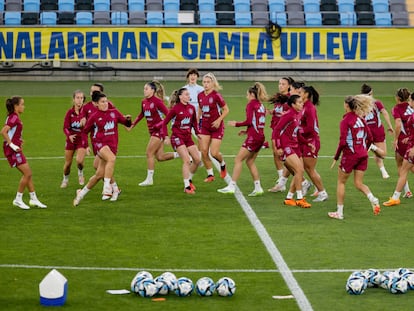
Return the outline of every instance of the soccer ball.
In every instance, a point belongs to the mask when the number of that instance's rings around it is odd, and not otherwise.
[[[380,282],[380,278],[381,276],[380,272],[376,269],[369,269],[363,272],[363,273],[366,278],[368,282],[368,287],[375,287],[379,286]]]
[[[131,291],[137,293],[137,289],[136,287],[140,281],[146,278],[148,278],[152,279],[153,277],[151,273],[146,271],[139,271],[134,277],[131,282]]]
[[[235,283],[231,278],[227,277],[223,277],[219,279],[216,284],[216,290],[219,296],[233,296],[236,290],[236,285]]]
[[[400,276],[401,276],[406,273],[409,272],[410,272],[410,270],[406,268],[400,268],[396,270],[395,269],[395,273],[399,275]]]
[[[355,272],[351,274],[347,280],[345,288],[348,293],[352,295],[359,295],[363,293],[367,287],[368,285],[368,281],[365,276],[361,273],[355,273]]]
[[[190,279],[186,277],[182,277],[178,279],[177,280],[177,286],[175,290],[176,295],[181,297],[190,296],[194,289],[194,285],[191,279]]]
[[[158,289],[158,294],[163,295],[167,295],[169,292],[169,287],[167,281],[161,276],[159,276],[154,279],[154,280]]]
[[[177,280],[176,275],[170,272],[164,272],[161,276],[168,285],[169,291],[173,291],[176,289],[177,285]]]
[[[402,278],[406,279],[408,284],[409,289],[414,289],[414,273],[410,271],[407,272],[402,275]]]
[[[394,294],[403,294],[407,292],[408,290],[408,283],[406,279],[402,277],[398,276],[396,276],[391,279],[389,283],[389,291]]]
[[[394,274],[396,273],[392,271],[385,271],[382,275],[380,282],[380,287],[381,287],[385,289],[389,289],[390,287],[391,280],[398,275]]]
[[[159,288],[157,286],[156,282],[151,278],[146,278],[137,283],[137,290],[139,295],[146,298],[155,296],[158,292]]]
[[[201,277],[196,283],[195,289],[198,295],[203,296],[212,296],[216,287],[215,283],[214,282],[211,278],[207,277]]]

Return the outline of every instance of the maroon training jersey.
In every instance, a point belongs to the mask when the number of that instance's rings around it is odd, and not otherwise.
[[[302,113],[297,111],[293,108],[290,108],[286,113],[281,116],[279,121],[273,130],[272,137],[275,141],[277,149],[284,149],[288,147],[292,149],[297,149],[299,146],[299,134],[300,120],[302,116]]]
[[[141,105],[142,109],[140,114],[137,117],[133,123],[135,126],[138,122],[145,117],[147,122],[147,125],[150,135],[154,133],[160,131],[156,128],[153,127],[160,123],[168,113],[168,109],[162,100],[154,96],[143,99]]]
[[[75,110],[72,106],[72,108],[68,110],[65,116],[64,121],[63,131],[67,139],[72,135],[76,134],[77,135],[76,140],[79,140],[80,138],[84,138],[88,137],[82,132],[81,120],[85,117],[82,111],[82,110],[78,113],[77,114]],[[82,137],[83,134],[86,137]]]
[[[172,120],[172,135],[174,135],[183,138],[187,137],[191,137],[191,130],[193,127],[197,135],[199,133],[197,125],[197,122],[195,108],[190,104],[178,103],[172,107],[169,111],[166,117],[162,123],[157,125],[158,127],[162,126],[162,128],[166,128],[167,124]]]
[[[18,114],[14,112],[9,115],[8,115],[4,124],[10,127],[10,130],[8,131],[8,135],[12,143],[22,148],[22,138],[23,124],[20,119]],[[14,152],[8,145],[6,147],[6,141],[4,141],[4,146]]]
[[[251,137],[261,139],[264,137],[265,117],[266,112],[265,108],[262,103],[258,100],[254,99],[249,102],[246,107],[246,120],[241,122],[236,122],[236,127],[247,126],[247,135]]]
[[[221,94],[214,90],[207,95],[203,92],[199,93],[198,96],[199,107],[201,110],[201,119],[202,117],[201,126],[204,128],[216,130],[218,129],[212,128],[211,124],[220,117],[221,113],[221,108],[225,106],[226,104]]]
[[[393,107],[392,112],[394,119],[396,119],[400,118],[401,120],[401,131],[397,141],[399,141],[403,140],[403,139],[408,137],[406,129],[406,123],[411,115],[414,113],[414,109],[410,107],[408,103],[407,102],[403,102],[398,104]]]
[[[319,138],[319,128],[317,112],[315,105],[309,100],[307,100],[304,104],[302,112],[302,117],[300,123],[301,130],[301,134],[305,140],[310,141],[311,141],[315,140]]]

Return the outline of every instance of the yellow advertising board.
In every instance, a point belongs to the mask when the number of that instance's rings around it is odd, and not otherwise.
[[[0,61],[10,60],[15,61],[39,61],[50,60],[73,61],[106,61],[115,62],[119,61],[158,62],[202,62],[206,61],[233,62],[361,62],[409,62],[414,61],[409,42],[414,33],[414,29],[400,28],[284,28],[279,40],[272,40],[266,33],[264,28],[144,28],[127,27],[121,28],[103,27],[75,28],[55,27],[11,28],[3,27],[0,33]]]

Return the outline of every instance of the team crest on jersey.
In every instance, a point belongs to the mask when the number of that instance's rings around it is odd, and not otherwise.
[[[155,106],[153,102],[151,102],[150,105],[150,109],[153,109]]]
[[[194,112],[193,108],[189,108],[188,110],[190,114],[193,114]]]
[[[214,100],[211,96],[209,99],[209,104],[211,104],[215,101]]]
[[[111,112],[110,115],[111,118],[115,118],[115,113],[113,112]]]

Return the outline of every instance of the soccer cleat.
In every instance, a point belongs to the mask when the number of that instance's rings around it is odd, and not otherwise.
[[[31,207],[46,208],[47,208],[47,205],[46,205],[42,203],[37,199],[33,200],[34,199],[30,199],[29,204]]]
[[[385,173],[382,173],[382,177],[383,179],[387,179],[391,177],[390,176],[387,172],[383,172]]]
[[[102,196],[102,200],[104,201],[110,199],[112,197],[112,193],[111,195],[107,194],[103,194]]]
[[[303,196],[305,196],[309,190],[313,185],[310,181],[306,180],[303,182],[302,183],[302,192]]]
[[[286,191],[286,186],[281,186],[278,184],[275,185],[275,186],[269,189],[268,188],[268,192],[282,192]]]
[[[78,189],[76,192],[76,196],[74,200],[73,201],[73,206],[75,206],[75,207],[79,205],[79,204],[82,199],[82,197],[80,195],[81,189]]]
[[[386,206],[392,206],[399,205],[400,203],[400,199],[397,199],[389,198],[389,200],[385,202],[383,202],[383,205]]]
[[[310,195],[313,197],[317,197],[319,194],[318,190],[315,188],[314,192]]]
[[[14,199],[16,200],[13,200],[13,205],[25,210],[30,209],[30,206],[26,205],[23,201],[18,200]]]
[[[378,205],[377,205],[373,207],[373,212],[375,216],[379,215],[381,210],[380,206]]]
[[[343,215],[341,215],[337,212],[328,212],[328,216],[331,218],[338,219],[338,220],[342,220],[344,219]]]
[[[195,194],[195,191],[190,187],[192,186],[187,186],[189,187],[184,188],[184,192],[187,194]]]
[[[102,200],[107,200],[111,198],[112,196],[113,190],[111,185],[104,185],[102,195]]]
[[[111,197],[110,200],[110,201],[114,202],[112,201],[117,201],[118,197],[121,193],[122,192],[120,188],[118,191],[115,191],[113,192]]]
[[[413,196],[413,195],[411,191],[407,191],[403,196],[405,198],[412,198]]]
[[[68,181],[67,180],[63,180],[60,186],[60,188],[67,188],[68,184]]]
[[[232,187],[228,186],[224,188],[222,188],[217,190],[217,192],[227,194],[233,194],[235,193],[235,189]]]
[[[301,198],[303,199],[296,200],[296,205],[302,208],[310,208],[311,206],[311,204],[307,202],[305,198]]]
[[[296,202],[293,198],[289,199],[287,197],[284,201],[284,205],[292,206],[296,206]]]
[[[196,187],[195,186],[192,182],[191,180],[190,182],[190,188],[194,191],[196,191]]]
[[[224,179],[225,178],[227,174],[226,165],[222,165],[224,166],[221,166],[220,171],[220,177]]]
[[[215,180],[215,176],[213,175],[208,175],[204,180],[204,182],[209,183],[214,181]]]
[[[83,175],[82,176],[78,176],[78,179],[79,185],[83,186],[85,183],[85,179]]]
[[[249,194],[247,195],[250,197],[254,197],[263,195],[264,193],[263,189],[261,189],[257,191],[255,190]]]
[[[311,201],[316,202],[322,202],[327,200],[328,199],[328,195],[325,191],[325,193],[321,192],[322,193],[318,193],[317,197],[313,200]]]
[[[151,180],[147,180],[147,179],[142,182],[138,184],[140,185],[138,186],[151,186],[153,185],[153,181]]]

